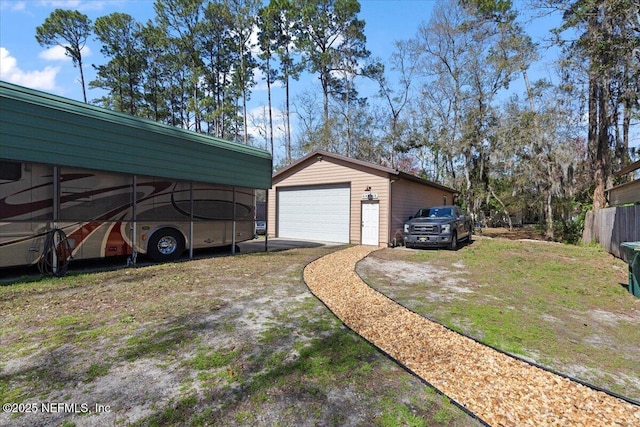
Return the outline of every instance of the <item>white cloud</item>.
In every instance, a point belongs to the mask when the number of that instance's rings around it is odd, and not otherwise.
[[[26,9],[26,1],[4,1],[0,3],[0,10],[20,11],[22,11]]]
[[[265,79],[265,75],[263,71],[258,68],[253,69],[254,80],[257,85],[251,89],[254,91],[267,91],[268,87]],[[271,83],[271,89],[284,88],[284,84],[279,80]]]
[[[249,38],[249,44],[251,52],[255,55],[259,55],[261,52],[261,50],[258,43],[258,33],[259,29],[257,25],[253,25],[252,32]]]
[[[19,11],[27,11],[27,7],[36,6],[52,9],[63,9],[83,11],[96,10],[103,10],[107,7],[117,6],[122,4],[127,0],[105,0],[101,1],[93,0],[41,0],[37,2],[33,1],[19,0],[0,0],[0,10]]]
[[[12,83],[40,90],[52,91],[57,90],[55,79],[61,68],[48,66],[42,70],[24,71],[18,67],[16,58],[12,57],[6,48],[0,46],[0,79]]]
[[[45,60],[52,61],[71,61],[71,58],[65,54],[65,48],[59,45],[58,45],[43,51],[39,53],[38,57]],[[81,50],[82,57],[85,58],[91,55],[91,51],[89,47],[85,45]]]
[[[254,136],[258,141],[264,141],[268,132],[268,108],[265,104],[254,108],[248,111],[248,133]],[[276,108],[272,108],[272,114],[274,129],[274,138],[276,139],[284,137],[284,130],[283,126],[284,114],[282,110]]]
[[[81,0],[40,0],[40,4],[44,6],[58,8],[66,9],[77,8],[81,4]]]
[[[93,10],[103,10],[107,5],[111,6],[121,4],[124,2],[122,0],[116,1],[117,0],[101,1],[93,0],[89,1],[83,0],[40,0],[40,5],[47,7],[82,11]]]
[[[40,52],[38,55],[39,58],[44,59],[48,61],[70,61],[71,59],[70,57],[66,56],[64,47],[58,45],[53,47],[52,47]]]

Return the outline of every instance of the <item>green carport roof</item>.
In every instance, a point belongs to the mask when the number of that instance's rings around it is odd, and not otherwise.
[[[37,162],[175,179],[206,182],[260,189],[271,188],[272,158],[267,151],[116,112],[57,96],[0,81],[0,158],[11,160]]]

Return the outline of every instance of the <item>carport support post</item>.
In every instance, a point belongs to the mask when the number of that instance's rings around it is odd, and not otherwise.
[[[53,203],[52,230],[57,230],[60,212],[60,169],[57,165],[53,167]],[[52,272],[55,276],[58,270],[58,265],[57,248],[59,243],[58,238],[58,233],[53,232],[54,241],[53,242],[53,248],[51,254],[51,260]]]
[[[193,259],[193,233],[194,225],[193,220],[194,204],[193,181],[190,181],[190,211],[189,234],[189,259]]]
[[[233,186],[233,211],[232,232],[232,246],[231,251],[232,255],[235,255],[235,249],[236,227],[236,188],[237,187]]]
[[[269,251],[268,250],[268,232],[269,230],[268,225],[268,221],[269,213],[268,215],[269,197],[269,193],[268,189],[264,192],[266,193],[265,202],[265,252]]]
[[[131,231],[132,247],[132,253],[129,259],[132,265],[136,265],[137,255],[137,202],[137,175],[134,174],[132,177],[132,227]]]

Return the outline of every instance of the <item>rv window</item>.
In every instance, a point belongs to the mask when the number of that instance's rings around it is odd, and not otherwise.
[[[21,179],[21,162],[4,161],[0,161],[0,180],[17,181]]]

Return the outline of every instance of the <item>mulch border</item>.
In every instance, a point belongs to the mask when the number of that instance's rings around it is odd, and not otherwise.
[[[380,251],[385,248],[381,248],[371,252],[357,262],[353,267],[353,271],[364,284],[376,293],[401,306],[410,312],[429,321],[441,326],[450,332],[471,340],[484,347],[495,351],[513,359],[523,362],[528,365],[569,380],[584,386],[595,391],[598,391],[636,406],[640,407],[640,401],[635,400],[630,398],[559,372],[555,371],[544,366],[510,353],[504,351],[486,344],[471,336],[454,330],[439,322],[428,318],[424,315],[416,312],[400,304],[395,300],[375,289],[365,282],[357,272],[357,268],[358,263],[365,259],[372,253]],[[392,361],[421,382],[434,390],[440,395],[447,398],[453,404],[482,425],[492,427],[489,423],[460,403],[443,392],[431,383],[420,376],[404,364],[400,362],[374,343],[361,335],[338,317],[334,312],[322,299],[317,296],[304,279],[304,274],[307,267],[312,263],[325,256],[324,254],[308,262],[303,269],[301,273],[303,281],[313,296],[319,301],[341,322],[344,327],[358,335],[375,348],[388,359]],[[346,249],[351,246],[339,248],[331,253]]]
[[[640,406],[640,401],[624,396],[609,390],[559,372],[516,355],[491,346],[467,334],[454,330],[443,324],[422,314],[416,312],[407,307],[403,306],[407,310],[431,322],[435,323],[456,334],[469,339],[485,347],[493,350],[507,356],[523,362],[529,365],[570,380],[597,391],[605,393],[611,396],[625,401],[636,406]],[[358,263],[368,257],[368,256],[357,262],[354,267],[354,271],[360,278],[369,288],[399,305],[402,305],[392,298],[378,291],[365,282],[357,272],[356,269]],[[371,253],[377,252],[376,250]]]

